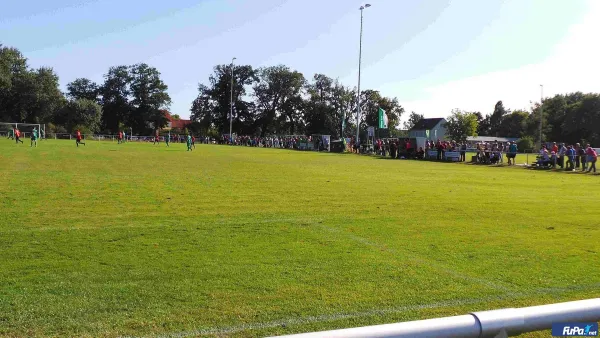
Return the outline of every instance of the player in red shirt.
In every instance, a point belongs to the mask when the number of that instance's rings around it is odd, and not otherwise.
[[[79,144],[81,144],[85,145],[85,143],[80,141],[82,141],[82,135],[79,129],[78,131],[77,129],[76,134],[76,144],[78,148]]]
[[[118,138],[118,144],[121,144],[122,143],[123,135],[122,131],[119,131]]]
[[[192,135],[191,141],[192,139],[192,144],[191,144],[194,149],[196,148],[195,145],[195,136]]]
[[[20,141],[21,134],[20,130],[17,128],[15,128],[15,137],[17,145],[19,142],[22,143],[24,142],[21,140]]]

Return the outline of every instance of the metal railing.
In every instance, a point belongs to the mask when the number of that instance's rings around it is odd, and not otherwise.
[[[327,331],[291,335],[279,337],[308,338],[324,337],[333,338],[364,338],[368,337],[391,338],[462,337],[466,338],[495,337],[507,337],[529,332],[551,329],[553,323],[578,322],[595,322],[600,321],[600,298],[593,299],[521,308],[512,308],[471,313],[467,315],[440,318],[400,323]]]

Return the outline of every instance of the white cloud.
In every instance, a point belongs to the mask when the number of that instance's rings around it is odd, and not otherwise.
[[[427,117],[446,116],[454,108],[485,113],[489,113],[496,101],[502,100],[506,108],[515,109],[526,109],[530,107],[530,101],[539,102],[540,96],[540,84],[544,84],[544,96],[548,97],[557,94],[579,91],[590,92],[599,90],[600,68],[600,48],[597,43],[597,35],[600,30],[600,1],[590,0],[586,14],[579,23],[570,27],[565,39],[555,46],[554,52],[543,62],[505,71],[487,73],[434,86],[424,89],[428,94],[428,98],[423,100],[409,101],[402,101],[403,105],[408,113],[412,110],[423,114]]]

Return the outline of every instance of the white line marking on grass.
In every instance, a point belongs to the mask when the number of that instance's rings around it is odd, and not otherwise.
[[[457,306],[478,304],[486,302],[518,299],[539,294],[546,295],[558,295],[564,292],[578,290],[596,289],[600,287],[600,283],[594,284],[580,285],[569,287],[543,288],[534,290],[527,292],[513,292],[509,294],[478,298],[459,299],[453,300],[443,301],[427,304],[419,304],[395,307],[377,309],[355,312],[344,312],[297,318],[291,318],[266,322],[241,324],[232,326],[208,328],[179,332],[162,334],[149,336],[150,337],[165,338],[178,338],[205,335],[225,335],[245,331],[268,329],[280,327],[285,327],[343,320],[402,313],[406,312]]]
[[[490,288],[508,293],[513,292],[511,288],[499,284],[485,279],[466,275],[451,269],[440,264],[423,258],[413,253],[404,251],[400,252],[364,238],[333,227],[326,226],[322,224],[318,224],[321,228],[332,233],[341,234],[355,241],[363,244],[392,254],[401,256],[414,262],[423,265],[433,268],[438,271],[464,280],[483,285]]]

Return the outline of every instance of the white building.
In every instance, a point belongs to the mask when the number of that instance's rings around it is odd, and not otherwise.
[[[410,129],[409,133],[409,137],[416,139],[417,147],[425,147],[425,140],[431,140],[436,141],[439,139],[444,140],[446,136],[446,130],[445,126],[446,120],[443,118],[427,118],[419,121]]]

